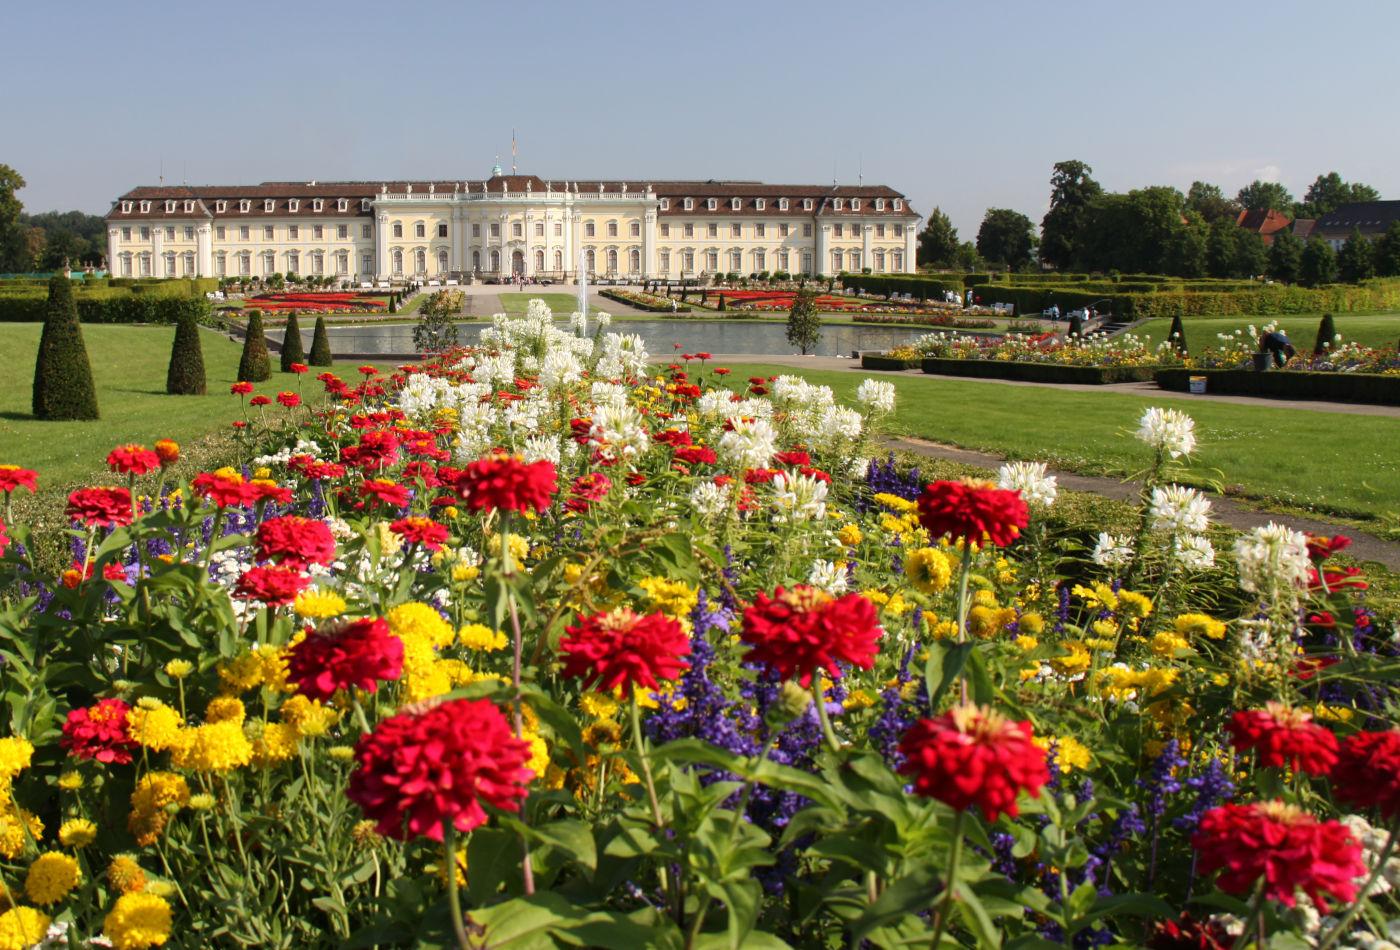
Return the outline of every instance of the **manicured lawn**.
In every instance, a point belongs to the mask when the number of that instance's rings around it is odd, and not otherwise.
[[[1190,403],[1127,394],[1072,391],[888,374],[877,377],[895,383],[899,394],[893,427],[900,433],[1021,458],[1047,460],[1081,472],[1127,476],[1144,469],[1150,461],[1145,447],[1131,435],[1144,408],[1158,404],[1184,409],[1196,419],[1199,448],[1189,469],[1191,482],[1208,486],[1228,486],[1249,496],[1304,509],[1373,521],[1376,530],[1400,529],[1400,466],[1396,465],[1396,445],[1400,443],[1400,419],[1210,402]],[[801,371],[811,381],[831,386],[841,400],[849,400],[865,374],[847,371]],[[795,372],[791,367],[746,363],[735,374],[772,375]]]
[[[1315,341],[1321,315],[1298,316],[1220,317],[1184,318],[1188,346],[1193,353],[1217,344],[1217,334],[1230,332],[1253,325],[1257,328],[1276,320],[1300,351],[1310,352]],[[1395,346],[1400,336],[1400,314],[1360,315],[1334,315],[1337,330],[1343,335],[1343,341],[1354,341],[1369,346]],[[1133,330],[1137,335],[1150,335],[1154,342],[1165,340],[1172,322],[1168,319],[1154,319]]]
[[[527,310],[530,299],[541,299],[550,307],[556,318],[565,319],[578,308],[576,294],[542,292],[538,293],[526,292],[500,293],[500,299],[506,313],[513,315],[523,315]]]

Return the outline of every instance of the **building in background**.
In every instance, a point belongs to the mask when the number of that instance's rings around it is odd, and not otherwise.
[[[1364,237],[1373,241],[1382,236],[1390,226],[1400,220],[1400,199],[1345,204],[1318,218],[1311,229],[1311,236],[1320,238],[1336,250],[1340,249],[1355,228]]]

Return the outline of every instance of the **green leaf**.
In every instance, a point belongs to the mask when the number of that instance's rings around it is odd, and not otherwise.
[[[954,643],[947,641],[937,641],[929,646],[929,655],[926,665],[926,681],[930,695],[930,708],[936,708],[942,695],[960,675],[973,649],[973,645],[968,643]]]
[[[471,911],[468,916],[472,922],[485,928],[485,943],[494,950],[531,950],[535,948],[554,948],[556,944],[551,934],[557,930],[566,928],[569,922],[582,920],[588,914],[555,892],[542,892],[526,897],[516,898],[484,909]]]
[[[597,869],[597,852],[591,826],[579,819],[561,819],[538,827],[529,827],[526,833],[536,840],[564,852],[591,872]]]
[[[895,924],[902,918],[929,909],[934,899],[943,891],[941,871],[928,867],[918,867],[911,873],[892,882],[880,895],[850,926],[852,942],[858,944],[874,929]]]
[[[741,879],[706,884],[706,889],[713,897],[722,902],[727,910],[727,932],[729,950],[740,950],[747,945],[747,940],[755,925],[762,898],[762,890],[757,880],[747,876]]]
[[[1176,912],[1169,904],[1154,895],[1129,893],[1098,898],[1088,913],[1089,922],[1121,915],[1159,919],[1166,919],[1174,916]]]
[[[495,828],[479,827],[471,834],[467,848],[469,873],[468,878],[468,892],[473,904],[485,904],[494,898],[502,884],[512,875],[519,877],[521,870],[522,849],[519,839],[511,832]]]
[[[525,689],[523,693],[529,705],[544,723],[552,729],[557,737],[567,743],[572,751],[579,753],[583,751],[583,741],[581,729],[572,714],[541,689],[532,686]]]
[[[997,948],[1001,946],[1001,932],[994,923],[988,911],[974,891],[964,883],[956,883],[954,887],[954,908],[963,921],[976,936],[978,948]]]

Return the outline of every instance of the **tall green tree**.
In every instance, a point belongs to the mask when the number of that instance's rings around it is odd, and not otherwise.
[[[817,292],[805,286],[794,295],[786,325],[786,338],[789,343],[800,348],[803,355],[808,354],[821,340],[821,323],[815,301]]]
[[[27,227],[21,220],[23,206],[15,193],[27,185],[24,179],[14,168],[0,163],[0,272],[28,270],[24,263],[27,252],[25,233]]]
[[[1204,276],[1207,271],[1207,241],[1208,229],[1203,222],[1197,221],[1183,227],[1172,235],[1162,254],[1160,270],[1164,273],[1179,277],[1192,278]]]
[[[236,380],[251,382],[260,382],[269,379],[271,375],[271,365],[264,332],[261,310],[249,310],[244,344]]]
[[[1120,194],[1103,194],[1091,206],[1082,253],[1082,266],[1091,270],[1115,270],[1131,273],[1179,272],[1173,267],[1194,251],[1194,240],[1182,236],[1194,226],[1185,213],[1184,196],[1176,189],[1164,186],[1153,186]]]
[[[1204,221],[1211,223],[1221,220],[1236,221],[1242,208],[1238,201],[1226,197],[1219,186],[1198,180],[1193,182],[1187,193],[1185,202],[1186,208],[1199,214]]]
[[[978,253],[986,260],[1006,265],[1010,269],[1019,269],[1029,263],[1037,242],[1032,223],[1028,217],[1014,210],[993,208],[987,211],[979,229],[976,244]]]
[[[958,247],[954,263],[956,269],[967,272],[974,272],[979,270],[984,266],[984,262],[981,258],[974,243],[970,241],[964,241]]]
[[[1290,283],[1298,281],[1301,271],[1301,265],[1304,243],[1288,228],[1274,234],[1268,255],[1267,275],[1275,280]]]
[[[1322,217],[1345,204],[1380,200],[1380,194],[1375,188],[1361,183],[1346,183],[1335,170],[1316,178],[1295,210],[1297,217],[1314,218]]]
[[[1235,277],[1252,278],[1262,275],[1266,272],[1268,263],[1268,249],[1259,234],[1237,227],[1233,227],[1235,248],[1233,269]]]
[[[1216,278],[1228,278],[1237,276],[1236,267],[1236,251],[1235,232],[1241,230],[1233,224],[1222,220],[1217,220],[1210,226],[1207,241],[1207,269],[1210,276]]]
[[[1400,276],[1400,221],[1391,224],[1387,230],[1375,243],[1375,271],[1378,276],[1391,277]]]
[[[1336,255],[1328,244],[1317,237],[1313,237],[1307,243],[1300,258],[1299,281],[1306,286],[1314,287],[1333,282],[1336,278],[1337,266]]]
[[[1285,186],[1276,182],[1265,182],[1257,179],[1237,192],[1236,201],[1244,208],[1251,211],[1266,211],[1271,209],[1287,213],[1291,211],[1295,202]]]
[[[930,213],[918,237],[916,261],[919,266],[952,267],[956,261],[959,242],[957,231],[950,218],[936,206]]]
[[[1071,160],[1055,163],[1051,177],[1051,197],[1049,209],[1042,220],[1040,254],[1042,261],[1062,269],[1072,267],[1078,259],[1081,240],[1088,218],[1089,206],[1102,192],[1102,186],[1091,177],[1092,168],[1082,161]]]
[[[202,352],[197,313],[194,308],[189,308],[178,317],[167,375],[166,392],[172,395],[204,395],[206,391],[206,376]]]
[[[94,384],[76,307],[70,279],[62,274],[50,278],[44,324],[41,334],[33,383],[32,411],[37,418],[47,420],[95,420],[99,416]]]
[[[1338,276],[1343,282],[1356,283],[1371,278],[1375,273],[1375,255],[1369,240],[1360,233],[1359,229],[1353,228],[1337,257]]]

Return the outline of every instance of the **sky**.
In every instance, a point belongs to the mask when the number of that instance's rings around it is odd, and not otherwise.
[[[939,205],[970,240],[987,207],[1012,207],[1038,221],[1047,207],[1051,167],[1057,160],[1082,159],[1107,190],[1211,180],[1231,194],[1255,178],[1283,181],[1298,198],[1317,174],[1333,170],[1400,198],[1400,125],[1394,122],[1393,38],[1400,29],[1400,4],[1385,0],[1176,0],[1149,4],[1140,0],[922,0],[754,0],[571,2],[360,2],[85,2],[5,3],[0,158],[28,181],[19,196],[29,212],[76,209],[102,215],[121,192],[144,183],[240,184],[271,180],[477,179],[488,176],[497,155],[508,168],[514,128],[520,171],[549,179],[754,179],[778,183],[881,183],[903,191],[920,214]]]

